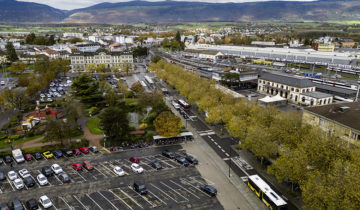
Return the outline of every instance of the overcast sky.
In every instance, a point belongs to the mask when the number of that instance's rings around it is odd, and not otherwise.
[[[57,8],[67,10],[75,9],[87,7],[104,2],[109,2],[113,3],[118,2],[124,2],[128,0],[18,0],[20,1],[33,2],[45,4]],[[187,1],[208,2],[215,3],[236,2],[238,3],[245,2],[266,1],[264,0],[187,0]],[[279,1],[315,1],[313,0],[276,0]],[[150,1],[159,1],[157,0],[147,0]],[[176,0],[179,1],[185,1],[183,0]]]

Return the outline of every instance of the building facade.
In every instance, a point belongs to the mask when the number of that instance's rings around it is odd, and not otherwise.
[[[325,93],[317,92],[315,84],[305,78],[291,76],[287,75],[280,74],[262,73],[258,79],[258,92],[269,95],[278,95],[286,99],[291,102],[308,106],[319,106],[333,103],[333,96]]]
[[[116,68],[121,71],[124,71],[126,67],[128,71],[133,71],[134,67],[133,58],[133,56],[131,52],[108,52],[104,50],[100,50],[102,51],[90,52],[74,52],[74,53],[70,55],[71,67],[73,71],[85,71],[87,66],[90,64],[96,64],[94,65],[104,64],[106,68],[110,68],[111,69]]]
[[[353,102],[349,103],[334,104],[317,107],[312,107],[304,109],[302,118],[303,122],[311,125],[320,127],[322,131],[326,134],[330,136],[335,136],[347,141],[358,145],[360,140],[360,111],[359,113],[360,106],[360,102]]]

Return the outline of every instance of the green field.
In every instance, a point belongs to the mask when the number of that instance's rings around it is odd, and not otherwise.
[[[99,127],[100,119],[97,117],[93,117],[93,118],[87,121],[86,124],[89,129],[89,131],[93,134],[103,134],[104,132]]]

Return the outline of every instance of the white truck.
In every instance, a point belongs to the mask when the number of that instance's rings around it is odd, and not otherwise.
[[[13,157],[17,163],[21,163],[25,161],[24,157],[21,150],[19,149],[14,149],[16,150],[12,150],[12,153]]]

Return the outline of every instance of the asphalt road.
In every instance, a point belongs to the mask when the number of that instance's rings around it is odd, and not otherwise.
[[[216,197],[212,197],[200,190],[200,186],[205,183],[212,184],[208,180],[204,180],[194,166],[186,167],[176,162],[161,155],[161,152],[165,149],[179,153],[185,152],[180,145],[169,145],[171,146],[145,148],[141,149],[117,152],[106,154],[99,153],[95,154],[91,153],[75,157],[66,157],[55,159],[35,161],[35,160],[21,164],[15,164],[12,169],[9,164],[0,166],[0,170],[6,173],[10,170],[18,171],[23,168],[29,169],[32,177],[35,178],[43,166],[50,166],[54,163],[58,163],[62,168],[71,178],[71,183],[62,183],[55,174],[48,178],[50,184],[41,187],[38,183],[33,187],[20,190],[16,190],[10,180],[0,181],[0,203],[7,202],[17,198],[24,202],[29,199],[33,198],[37,199],[42,195],[46,195],[50,198],[54,205],[53,209],[101,209],[105,210],[110,209],[147,209],[151,208],[166,209],[223,209]],[[129,157],[136,155],[141,159],[140,165],[146,170],[143,174],[137,174],[131,171]],[[94,165],[94,169],[90,171],[84,169],[80,171],[76,171],[71,167],[71,163],[80,162],[84,160],[89,160]],[[132,185],[135,180],[143,182],[146,186],[149,192],[147,195],[141,195],[132,189]],[[158,171],[152,168],[149,164],[153,160],[158,160],[162,165],[164,169]],[[117,176],[113,171],[114,166],[121,166],[125,172],[125,176],[121,177]]]

